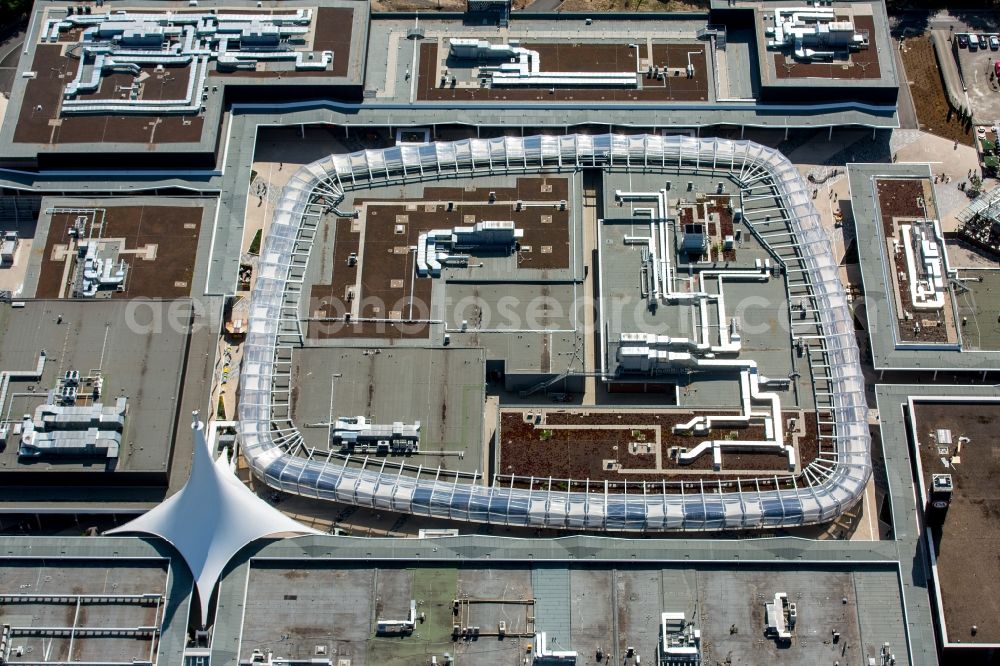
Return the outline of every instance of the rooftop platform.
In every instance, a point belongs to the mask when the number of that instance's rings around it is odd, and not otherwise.
[[[808,4],[791,0],[764,3],[753,0],[712,0],[713,22],[739,26],[751,22],[754,35],[754,53],[760,73],[761,98],[771,101],[801,99],[806,96],[816,101],[830,101],[837,99],[895,100],[899,79],[892,51],[888,17],[883,3],[866,1],[836,1],[812,8],[816,13],[830,12],[834,23],[847,21],[853,25],[854,33],[864,37],[864,42],[849,49],[845,43],[835,42],[827,30],[816,43],[805,42],[803,48],[815,52],[812,57],[796,52],[792,45],[769,47],[776,24],[776,13],[787,10],[784,19],[790,19],[793,12],[806,14],[803,25],[809,28],[817,23],[816,14],[810,15]],[[817,21],[829,25],[831,21],[825,18]]]
[[[666,247],[675,265],[674,274],[678,291],[697,291],[697,274],[731,270],[753,271],[759,263],[776,261],[762,239],[754,235],[746,223],[733,224],[733,209],[742,207],[738,184],[726,172],[713,175],[687,170],[661,176],[636,173],[609,173],[604,182],[604,207],[599,236],[604,346],[604,367],[613,372],[621,333],[640,332],[682,338],[699,337],[702,333],[699,306],[682,300],[649,309],[640,278],[644,245],[625,240],[648,235],[648,217],[635,211],[651,203],[631,201],[620,204],[615,200],[615,191],[656,191],[666,186],[670,232]],[[795,389],[785,397],[792,405],[812,407],[808,365],[795,355],[790,330],[786,277],[774,274],[766,282],[708,279],[711,289],[723,292],[726,317],[738,319],[744,347],[743,355],[754,360],[765,376],[786,378],[792,376]],[[720,374],[702,370],[696,374],[676,372],[677,404],[685,408],[739,407],[739,390],[735,383],[727,387]],[[687,223],[702,224],[708,237],[708,254],[701,260],[692,260],[681,250]],[[712,305],[709,317],[712,339],[719,335],[716,307]],[[733,250],[723,249],[726,236],[733,236]],[[717,194],[720,181],[725,185],[725,194]],[[712,382],[712,387],[701,386],[703,381]]]
[[[594,16],[586,23],[581,18],[565,19],[559,15],[513,14],[509,26],[499,34],[495,26],[477,25],[454,15],[446,17],[421,16],[418,26],[411,20],[386,14],[373,17],[371,25],[372,39],[389,46],[387,50],[369,53],[366,89],[376,100],[486,103],[541,100],[556,104],[579,102],[705,102],[714,99],[715,64],[706,40],[698,39],[705,22],[692,17],[646,16],[635,22],[625,23]],[[478,74],[487,63],[461,59],[448,54],[451,39],[484,40],[494,44],[514,44],[537,53],[541,71],[557,74],[569,72],[615,72],[636,74],[637,83],[626,87],[592,84],[559,83],[520,89],[481,86]],[[670,75],[660,80],[645,77],[651,67],[672,68]],[[674,75],[674,70],[685,70],[690,61],[694,66],[694,76]],[[416,39],[408,39],[414,29],[422,35]]]
[[[671,450],[680,447],[691,447],[699,442],[687,433],[677,433],[674,428],[698,415],[736,415],[738,411],[702,409],[698,410],[651,407],[641,411],[604,405],[600,407],[550,407],[502,408],[500,416],[497,452],[499,483],[513,482],[517,487],[553,488],[595,492],[629,493],[658,492],[682,492],[678,482],[688,482],[688,489],[702,482],[743,480],[750,484],[755,477],[786,478],[795,476],[782,452],[728,450],[723,454],[721,470],[713,471],[711,456],[705,456],[689,464],[682,464],[672,457]],[[787,435],[801,469],[815,460],[819,443],[816,437],[816,416],[812,412],[786,410],[782,417],[790,422],[802,422]],[[765,440],[765,429],[760,423],[746,427],[719,428],[724,437]],[[651,386],[643,386],[651,403],[658,395]]]
[[[102,538],[73,535],[53,537],[0,536],[0,596],[0,623],[13,625],[4,656],[9,663],[28,664],[34,663],[65,664],[94,662],[117,664],[148,663],[181,664],[186,638],[186,621],[192,596],[192,580],[186,566],[168,543],[134,538]],[[17,656],[17,646],[24,647],[23,653]]]
[[[956,658],[963,654],[971,660],[977,649],[996,648],[1000,641],[1000,627],[995,620],[997,616],[996,561],[989,554],[996,552],[1000,527],[996,508],[998,500],[994,479],[997,473],[997,446],[993,435],[1000,415],[1000,401],[988,386],[925,385],[879,386],[878,397],[883,441],[886,447],[907,446],[917,461],[914,481],[920,518],[922,547],[929,552],[932,592],[936,608],[935,618],[944,648]],[[942,512],[930,508],[932,475],[949,474],[953,487],[950,503]]]
[[[1000,472],[1000,449],[994,435],[1000,420],[1000,399],[983,400],[971,390],[966,400],[935,401],[931,399],[911,398],[909,407],[914,449],[919,453],[920,488],[924,497],[929,497],[933,475],[950,474],[955,490],[942,527],[932,526],[937,581],[942,598],[948,642],[1000,645],[1000,624],[994,620],[1000,613],[1000,605],[997,601],[1000,588],[996,583],[1000,568],[989,562],[989,553],[995,552],[1000,544],[1000,494],[994,482]],[[951,431],[952,442],[943,441],[936,436],[943,431]]]
[[[57,560],[48,563],[26,560],[0,561],[0,622],[11,627],[7,653],[3,655],[9,664],[48,662],[56,663],[97,662],[127,663],[148,660],[157,654],[161,628],[167,620],[164,615],[167,590],[167,568],[151,562],[122,563]]]
[[[635,14],[626,20],[566,14],[516,16],[499,37],[494,27],[466,25],[460,15],[412,16],[380,15],[369,21],[368,4],[354,0],[295,1],[277,8],[242,0],[220,7],[202,4],[197,11],[242,12],[269,21],[288,11],[311,10],[312,22],[298,49],[311,69],[328,50],[335,54],[323,71],[299,71],[287,63],[267,61],[233,72],[210,63],[198,72],[189,62],[138,63],[138,74],[110,74],[96,91],[81,91],[76,101],[96,105],[92,114],[65,116],[61,91],[78,67],[71,52],[80,28],[69,30],[55,41],[42,40],[46,17],[66,10],[52,0],[37,4],[7,114],[18,121],[5,123],[0,141],[7,166],[72,166],[84,154],[105,168],[135,164],[162,169],[210,168],[229,155],[229,143],[252,142],[253,131],[224,131],[223,102],[232,102],[233,119],[247,115],[251,126],[285,123],[320,122],[352,126],[422,127],[440,123],[442,118],[472,126],[581,127],[590,124],[648,128],[729,126],[794,127],[858,126],[887,128],[898,126],[895,108],[896,73],[879,34],[886,31],[875,4],[855,3],[859,14],[870,4],[876,45],[886,62],[878,61],[879,80],[867,79],[869,87],[854,86],[848,98],[831,86],[817,94],[817,79],[807,79],[809,91],[773,83],[762,87],[760,69],[768,60],[760,55],[752,23],[737,18],[719,34],[718,7],[709,14]],[[553,69],[611,67],[640,72],[638,86],[629,90],[596,88],[511,90],[433,89],[434,95],[424,94],[436,52],[447,50],[446,41],[455,35],[491,39],[521,40],[539,51]],[[104,107],[137,94],[136,101],[162,104],[187,96],[189,86],[202,89],[197,110],[187,115],[108,112]],[[152,4],[137,0],[125,9],[194,11],[178,0]],[[543,109],[553,103],[563,110],[556,119]],[[654,71],[666,67],[671,76],[660,79]],[[686,73],[689,60],[695,72],[689,80]],[[406,114],[399,112],[399,103],[409,104]]]
[[[137,23],[125,25],[125,14],[113,17],[123,28],[98,23],[104,9],[92,6],[88,13],[68,14],[65,5],[45,0],[35,4],[7,115],[13,120],[5,124],[0,137],[7,163],[33,163],[61,154],[129,154],[146,153],[197,155],[197,162],[213,162],[223,118],[224,100],[244,94],[249,86],[266,85],[271,96],[282,90],[286,97],[300,95],[304,89],[327,89],[332,97],[359,97],[363,79],[369,5],[351,0],[295,1],[268,8],[246,0],[222,3],[202,3],[196,10],[179,0],[166,3],[137,0],[114,10],[137,15]],[[228,35],[232,43],[208,57],[183,40],[193,14],[215,17],[219,35]],[[116,57],[122,61],[115,72],[101,70],[106,57]],[[276,29],[288,43],[287,48],[269,40]],[[203,27],[198,40],[216,34]],[[125,72],[123,67],[135,60],[134,71]],[[253,34],[239,37],[239,26]],[[303,10],[305,19],[295,20],[295,13]],[[109,53],[104,45],[113,43]]]
[[[201,295],[204,290],[216,205],[215,199],[137,197],[96,198],[44,197],[41,205],[35,240],[39,249],[28,266],[22,293],[36,298],[51,299],[73,298],[78,274],[84,265],[78,254],[81,243],[95,241],[98,246],[98,256],[116,263],[126,262],[126,274],[122,290],[112,289],[98,291],[96,298],[143,298],[172,299]]]
[[[951,272],[945,282],[945,303],[938,316],[921,314],[912,307],[903,251],[893,252],[893,242],[902,225],[915,220],[940,219],[932,188],[933,177],[928,164],[850,164],[848,170],[852,211],[858,240],[857,246],[865,297],[864,311],[875,370],[988,371],[1000,369],[1000,323],[996,320],[1000,307],[1000,293],[994,273],[971,266],[968,257],[978,251],[971,246],[955,247],[953,235],[943,229],[943,247]]]
[[[352,465],[380,465],[384,460],[388,468],[405,464],[407,474],[416,474],[418,467],[471,474],[485,471],[483,437],[484,352],[480,349],[362,348],[307,347],[297,352],[294,370],[296,380],[293,399],[294,419],[303,425],[306,443],[316,456],[325,458],[329,453],[335,461],[347,460]],[[372,456],[368,461],[364,455],[345,456],[329,445],[330,424],[338,418],[363,415],[372,423],[383,424],[420,422],[420,453],[407,456]]]
[[[111,405],[119,395],[127,398],[127,414],[118,457],[110,467],[105,460],[18,457],[18,437],[10,436],[0,458],[0,474],[5,475],[3,505],[10,512],[28,504],[40,507],[64,501],[98,505],[103,494],[127,493],[146,487],[166,487],[171,470],[176,418],[185,371],[184,360],[189,343],[192,313],[190,302],[136,304],[118,300],[83,302],[37,300],[16,308],[8,304],[0,307],[0,368],[6,372],[34,370],[44,350],[44,366],[40,378],[11,376],[2,408],[5,422],[14,424],[43,404],[67,370],[79,370],[82,379],[80,405],[90,400],[90,378],[99,377],[103,380],[101,402]]]
[[[821,541],[792,538],[732,539],[619,539],[604,537],[521,539],[485,535],[426,539],[345,538],[326,535],[273,541],[245,549],[229,566],[220,586],[211,637],[212,663],[236,666],[242,654],[256,643],[314,658],[316,645],[326,645],[328,654],[375,663],[376,658],[439,654],[438,649],[460,650],[473,663],[490,663],[488,650],[522,645],[522,641],[485,636],[499,619],[518,629],[521,605],[485,603],[463,621],[479,623],[480,641],[449,641],[454,597],[534,600],[536,626],[582,656],[592,657],[599,639],[606,655],[622,654],[627,646],[639,647],[645,663],[661,611],[692,613],[713,659],[725,660],[720,644],[749,663],[757,663],[756,653],[773,651],[758,631],[764,598],[780,589],[801,603],[802,622],[791,646],[777,652],[777,659],[835,661],[845,644],[854,655],[867,655],[889,642],[898,664],[937,664],[925,587],[909,547],[908,516],[913,513],[911,503],[898,502],[900,541],[867,542]],[[45,592],[58,595],[99,594],[115,587],[121,593],[163,593],[164,603],[156,663],[182,663],[193,580],[171,546],[153,538],[5,537],[0,538],[0,578],[16,592],[42,586]],[[373,618],[398,619],[397,609],[407,612],[410,599],[423,602],[417,609],[427,615],[413,636],[393,640],[374,637]],[[834,629],[858,642],[829,643]]]
[[[828,486],[864,484],[868,476],[867,432],[853,422],[841,422],[836,401],[858,399],[861,384],[854,376],[853,342],[843,330],[849,320],[841,310],[843,295],[829,277],[832,259],[813,238],[818,222],[798,176],[781,155],[750,143],[623,135],[572,135],[421,144],[335,155],[309,166],[284,190],[275,220],[264,238],[258,276],[253,287],[251,330],[254,354],[252,362],[243,364],[241,415],[244,451],[255,473],[275,489],[360,505],[383,506],[382,494],[392,495],[387,508],[408,513],[493,523],[606,529],[613,523],[620,529],[646,529],[646,521],[688,529],[713,526],[745,527],[744,518],[767,524],[771,510],[776,520],[824,522],[845,511],[858,497],[852,490],[827,506],[825,493]],[[768,447],[784,451],[790,471],[803,461],[803,483],[771,474],[741,484],[736,480],[708,475],[703,481],[721,495],[709,510],[698,492],[689,497],[677,484],[670,492],[596,498],[576,489],[535,487],[545,481],[532,469],[528,488],[515,478],[494,484],[490,477],[503,472],[492,469],[486,483],[444,482],[437,477],[432,488],[424,477],[437,469],[421,470],[419,478],[398,472],[388,478],[383,458],[358,467],[329,465],[327,460],[297,455],[310,449],[294,411],[297,390],[292,369],[297,347],[322,347],[332,359],[345,344],[338,338],[308,340],[284,313],[293,308],[309,317],[315,303],[304,301],[293,284],[329,281],[329,248],[341,241],[324,222],[333,211],[351,234],[365,234],[356,246],[355,273],[332,290],[335,297],[353,283],[357,307],[372,307],[364,298],[368,232],[390,238],[375,256],[404,256],[414,248],[391,240],[397,236],[411,238],[410,224],[430,205],[440,206],[439,199],[428,204],[416,199],[391,212],[375,201],[380,189],[398,190],[404,202],[418,186],[429,197],[439,193],[423,184],[433,178],[446,188],[455,179],[471,179],[481,173],[494,180],[493,203],[481,204],[492,211],[502,210],[501,196],[509,196],[510,182],[543,184],[563,173],[582,187],[566,200],[572,215],[576,207],[590,223],[571,227],[570,269],[522,268],[524,261],[511,270],[510,257],[501,257],[502,266],[490,266],[492,257],[459,268],[441,268],[439,277],[417,277],[405,266],[389,279],[389,288],[398,290],[403,308],[408,307],[407,293],[416,295],[414,283],[432,282],[431,326],[444,326],[440,339],[432,331],[427,341],[367,337],[362,344],[369,354],[386,355],[387,350],[429,346],[443,351],[484,346],[487,381],[493,384],[516,369],[526,383],[496,391],[500,404],[533,404],[532,394],[550,386],[594,400],[593,377],[619,383],[618,368],[587,367],[592,355],[586,347],[595,340],[587,335],[605,328],[605,321],[588,323],[585,309],[582,346],[571,336],[582,328],[565,317],[568,296],[585,300],[587,292],[598,294],[598,270],[581,260],[573,266],[573,256],[597,259],[605,243],[595,231],[601,211],[597,202],[612,197],[603,180],[605,170],[612,181],[653,188],[654,173],[675,173],[709,182],[729,176],[742,205],[746,242],[711,250],[720,256],[697,265],[678,260],[677,279],[661,308],[666,311],[685,294],[705,302],[694,342],[676,341],[698,352],[677,354],[682,376],[696,386],[702,369],[732,370],[730,381],[738,398],[727,405],[718,405],[719,376],[709,376],[708,389],[695,397],[696,388],[682,396],[684,409],[699,404],[720,409],[719,419],[693,422],[685,428],[699,437],[689,463],[710,449],[718,471],[721,446],[700,437],[713,429],[734,440],[722,424],[738,408],[737,425],[763,426],[768,440],[738,441],[729,447]],[[515,316],[526,322],[532,308],[517,310],[523,298],[546,300],[533,310],[541,325],[516,328],[498,326],[486,307],[508,317],[512,299]],[[389,327],[410,325],[401,309],[380,301],[377,275],[374,291],[382,319],[371,322]],[[817,453],[795,457],[784,434],[798,432],[805,427],[800,443],[814,440]],[[747,285],[774,283],[773,302],[759,309],[768,315],[761,321],[750,309],[761,303],[757,291]],[[698,216],[723,233],[729,206],[717,204]],[[793,321],[780,308],[783,293],[818,305],[798,310]],[[435,309],[448,300],[451,286],[459,286],[462,305],[457,316]],[[537,230],[525,221],[524,236],[517,241],[519,255],[527,255],[528,236],[557,221],[539,221]],[[461,209],[484,188],[470,182],[461,191],[464,199],[453,208]],[[333,274],[352,266],[350,255],[344,261],[333,246]],[[479,340],[486,335],[505,336],[506,347],[498,350]],[[734,361],[744,329],[745,314],[749,354]],[[693,293],[689,271],[699,279],[717,280],[726,286],[702,285]],[[817,434],[813,439],[802,411],[816,413]],[[696,200],[682,206],[678,218],[695,215]],[[794,348],[789,334],[780,334],[783,321],[799,334]],[[798,382],[810,369],[821,369],[813,382]],[[547,216],[557,205],[541,201],[537,210]],[[865,408],[859,404],[849,410],[852,419],[861,419]],[[768,240],[753,251],[752,234]],[[728,505],[723,500],[727,492],[741,499]],[[729,289],[729,279],[736,285],[725,297],[715,288]],[[743,181],[751,169],[759,169],[759,176]],[[737,509],[748,505],[759,501],[760,509]],[[851,460],[843,469],[830,461]],[[535,271],[533,277],[522,279],[522,270]],[[351,324],[373,320],[370,316],[351,320]],[[755,501],[743,495],[753,486]],[[287,271],[290,281],[274,282]],[[583,286],[582,291],[570,292],[566,286]],[[842,392],[834,388],[841,382],[849,383]],[[576,228],[583,230],[578,240],[571,235]],[[689,455],[681,446],[671,454]],[[835,346],[819,348],[819,339]],[[727,299],[732,309],[724,310],[721,303]],[[490,356],[497,351],[515,358]],[[764,367],[754,359],[759,350]],[[527,198],[523,207],[536,210]],[[458,331],[446,327],[459,321]],[[438,383],[440,393],[451,387]],[[784,494],[794,509],[785,506]],[[746,465],[742,469],[768,469]]]
[[[837,660],[865,661],[889,641],[899,665],[910,664],[901,612],[902,604],[896,571],[876,565],[863,565],[848,571],[837,567],[802,564],[764,567],[747,563],[737,570],[723,565],[688,564],[668,565],[646,564],[482,563],[404,566],[402,562],[373,562],[365,567],[318,561],[306,563],[257,558],[241,569],[242,576],[227,576],[220,594],[222,606],[245,596],[248,606],[241,622],[237,613],[216,630],[216,641],[235,632],[242,660],[255,649],[274,652],[274,657],[311,658],[322,652],[335,663],[346,658],[361,666],[444,657],[445,652],[463,663],[489,665],[520,659],[534,632],[546,632],[550,645],[575,652],[588,664],[599,652],[622,664],[630,647],[646,662],[656,659],[660,612],[680,612],[701,631],[703,661],[732,659],[732,663],[822,663]],[[797,603],[800,615],[791,643],[784,647],[764,638],[764,599],[781,590]],[[372,619],[406,619],[413,599],[420,619],[411,636],[379,636]],[[479,626],[479,639],[452,639],[453,624]],[[504,621],[506,637],[496,637],[500,621]],[[456,599],[461,600],[458,616],[452,614]],[[834,631],[841,635],[836,643],[831,640]]]
[[[541,285],[539,296],[558,282],[570,282],[580,254],[571,244],[578,234],[579,210],[569,199],[570,179],[563,175],[517,178],[498,176],[490,178],[457,179],[454,184],[408,187],[401,194],[397,188],[374,188],[338,206],[341,216],[327,211],[317,242],[322,257],[331,252],[333,259],[309,266],[310,295],[308,336],[311,340],[338,339],[391,339],[442,343],[444,334],[462,333],[462,321],[467,321],[466,329],[481,333],[527,327],[523,322],[508,321],[494,308],[496,299],[511,294],[498,290],[499,283],[521,283],[527,295],[531,285]],[[512,222],[520,234],[516,246],[484,247],[452,253],[462,257],[439,268],[440,275],[429,275],[417,265],[416,249],[423,235],[436,230],[454,230],[497,221]],[[478,344],[459,338],[461,344]]]

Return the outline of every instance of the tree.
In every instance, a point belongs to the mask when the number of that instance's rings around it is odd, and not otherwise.
[[[30,9],[32,4],[31,0],[0,0],[0,34],[7,34],[12,24],[20,22],[24,16]]]
[[[978,196],[981,191],[982,185],[982,178],[977,174],[973,174],[970,179],[969,194],[973,197]]]

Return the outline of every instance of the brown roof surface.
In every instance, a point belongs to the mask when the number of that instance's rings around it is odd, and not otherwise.
[[[521,409],[501,410],[498,443],[499,462],[497,472],[501,477],[509,480],[510,476],[600,481],[629,482],[634,492],[642,481],[650,483],[652,492],[661,492],[656,483],[663,481],[731,480],[740,477],[752,477],[763,472],[780,476],[788,475],[785,454],[742,451],[723,452],[722,472],[713,471],[712,457],[709,452],[688,464],[677,463],[668,456],[670,447],[690,448],[701,439],[674,433],[673,426],[689,420],[693,414],[707,412],[678,409],[670,410],[597,412],[571,409],[546,411],[544,424],[526,423]],[[817,415],[813,412],[803,412],[806,436],[799,438],[800,470],[817,459]],[[722,428],[720,432],[737,432],[740,438],[761,439],[765,436],[763,424],[738,428]],[[629,443],[638,441],[651,446],[650,453],[631,453]],[[650,471],[626,472],[605,468],[605,460],[617,460],[625,469]],[[657,429],[660,435],[661,469],[656,471],[655,442]],[[784,411],[784,418],[799,418],[799,412]],[[609,492],[622,492],[624,486],[609,486]],[[711,410],[717,414],[733,413],[725,410]]]
[[[652,52],[653,64],[659,67],[684,68],[688,65],[688,51],[698,51],[690,57],[696,71],[694,77],[670,76],[663,81],[647,78],[642,79],[642,89],[574,88],[557,88],[552,93],[547,87],[526,89],[438,88],[436,79],[437,61],[447,55],[446,47],[431,42],[420,45],[417,90],[417,98],[423,100],[466,100],[471,101],[504,100],[520,101],[535,100],[559,101],[574,100],[599,101],[703,101],[708,99],[708,79],[703,45],[653,43]],[[544,44],[524,44],[525,48],[539,51],[543,71],[635,71],[636,52],[625,44]],[[641,57],[647,57],[646,49],[642,49]]]
[[[354,295],[362,304],[359,313],[360,318],[384,319],[390,317],[390,311],[400,312],[403,318],[409,317],[411,301],[415,320],[430,318],[432,278],[415,278],[414,253],[408,250],[417,243],[420,234],[429,230],[471,224],[470,220],[513,220],[525,233],[520,245],[532,247],[523,253],[519,267],[544,270],[570,267],[569,211],[545,207],[526,207],[520,211],[514,210],[513,201],[560,201],[567,197],[568,181],[564,178],[518,178],[515,188],[472,188],[427,187],[421,200],[370,201],[364,227],[365,245],[360,264],[361,276],[360,293]],[[360,225],[355,230],[351,219],[337,219],[335,226],[334,253],[328,269],[326,257],[321,257],[321,274],[328,283],[313,285],[310,292],[313,305],[310,316],[328,318],[343,317],[347,307],[345,296],[349,287],[355,284],[359,267],[347,267],[348,255],[359,251]],[[422,324],[402,325],[363,323],[346,326],[339,322],[311,322],[309,337],[428,337],[428,327]],[[454,201],[455,209],[449,212],[444,204],[433,204],[428,201]],[[491,190],[497,193],[495,204],[485,203]],[[396,233],[396,224],[402,224],[403,233]],[[364,199],[355,199],[355,206],[364,203]]]
[[[337,8],[325,7],[319,9],[316,16],[316,27],[313,47],[314,51],[322,51],[329,50],[334,52],[334,58],[331,67],[331,75],[336,76],[343,76],[347,74],[352,36],[353,16],[354,10],[350,8]]]
[[[929,210],[933,210],[933,188],[928,178],[914,179],[876,179],[875,184],[884,239],[899,238],[897,218],[923,218],[925,213],[919,202],[924,201]],[[922,315],[913,309],[910,289],[903,284],[899,284],[890,274],[888,287],[895,291],[903,311],[896,313],[896,327],[901,340],[909,342],[938,343],[942,344],[957,341],[957,336],[947,318],[938,323],[932,312]],[[896,275],[906,274],[907,270],[905,255],[901,252],[889,257],[888,247],[883,245],[879,251],[895,267]],[[914,313],[917,320],[903,319],[903,312]],[[924,322],[918,332],[914,327],[915,320]],[[935,325],[928,325],[927,319],[935,319]],[[952,300],[946,295],[946,305]]]
[[[80,99],[108,100],[116,98],[127,99],[129,95],[128,88],[142,80],[141,99],[162,100],[176,100],[184,97],[192,71],[191,66],[173,66],[164,68],[163,72],[157,72],[155,67],[142,67],[138,77],[125,73],[118,73],[102,76],[100,86],[96,92],[78,95]]]
[[[996,483],[1000,472],[1000,444],[995,436],[1000,422],[1000,405],[993,403],[920,402],[914,403],[914,417],[925,492],[930,485],[932,474],[951,474],[954,487],[953,497],[943,526],[933,529],[944,616],[950,642],[974,643],[1000,643],[1000,506],[1000,486]],[[946,454],[940,453],[932,435],[938,429],[951,429],[953,441]],[[969,442],[962,446],[958,463],[946,466],[941,462],[955,453],[961,436],[969,437]],[[972,626],[979,627],[975,635],[970,630]]]
[[[851,54],[849,60],[826,63],[801,63],[783,53],[774,53],[773,58],[776,79],[814,78],[841,79],[879,79],[881,75],[878,59],[878,52],[873,41],[868,47]],[[875,32],[874,19],[870,16],[856,16],[853,20],[856,30],[867,30],[871,40]]]
[[[36,49],[32,70],[36,72],[36,78],[28,81],[14,134],[14,142],[48,144],[121,142],[126,143],[153,143],[196,142],[200,140],[203,118],[198,116],[114,115],[83,115],[59,117],[62,94],[67,79],[59,75],[75,71],[78,61],[62,55],[62,46],[55,44],[39,44]],[[168,68],[163,76],[149,78],[143,92],[157,99],[170,98],[178,85],[187,86],[187,80],[178,73],[179,68]],[[116,74],[105,78],[98,93],[93,98],[111,98],[115,93],[115,84],[131,85],[132,76]],[[147,73],[154,73],[151,68],[144,68]]]
[[[114,293],[112,297],[131,298],[138,297],[161,298],[176,298],[190,295],[193,271],[203,211],[199,206],[105,206],[104,227],[101,232],[101,238],[125,238],[125,249],[141,248],[149,244],[156,244],[156,258],[150,262],[138,255],[130,254],[121,256],[129,266],[125,292]],[[67,232],[77,215],[72,213],[53,213],[43,257],[36,294],[36,298],[57,298],[61,289],[65,262],[53,260],[55,245],[68,245],[72,239]]]
[[[350,53],[354,10],[350,8],[319,8],[315,18],[316,27],[312,50],[316,52],[333,51],[333,60],[328,70],[323,72],[309,71],[263,70],[244,70],[212,71],[212,75],[227,78],[298,78],[324,76],[339,77],[347,75],[350,61]]]
[[[78,58],[63,55],[64,43],[77,41],[80,30],[72,30],[60,35],[60,44],[38,44],[32,66],[37,76],[28,82],[14,134],[14,142],[48,145],[78,143],[162,143],[199,142],[205,119],[196,115],[114,115],[110,114],[59,116],[63,91],[78,67]],[[320,8],[315,15],[314,51],[332,50],[335,54],[330,69],[324,73],[305,71],[261,71],[211,72],[211,76],[234,78],[297,78],[323,76],[345,76],[349,70],[354,12],[353,8]],[[192,72],[191,67],[169,67],[159,74],[151,67],[143,67],[141,98],[162,100],[183,98]],[[128,73],[103,75],[100,87],[94,94],[81,95],[81,99],[111,99],[128,95],[122,88],[135,84],[136,79]],[[295,13],[287,11],[243,11],[238,13],[282,14]],[[238,10],[219,10],[224,13]]]

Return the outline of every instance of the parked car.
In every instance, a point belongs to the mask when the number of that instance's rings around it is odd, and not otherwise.
[[[957,37],[959,46],[962,48],[965,48],[969,46],[969,36],[964,33],[958,33]]]
[[[997,78],[1000,79],[1000,61],[995,61],[994,64],[994,73]]]
[[[1000,38],[996,35],[990,35],[988,40],[990,49],[994,51],[1000,50]]]
[[[977,51],[980,45],[978,36],[974,34],[968,34],[969,48],[970,51]]]

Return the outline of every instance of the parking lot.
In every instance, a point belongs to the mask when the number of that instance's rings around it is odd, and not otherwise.
[[[1000,61],[1000,39],[997,35],[981,34],[977,38],[980,43],[986,42],[986,47],[974,47],[964,33],[956,34],[958,61],[960,70],[965,83],[970,104],[977,121],[990,121],[1000,116],[994,109],[1000,98],[1000,85],[996,76],[995,63]]]

